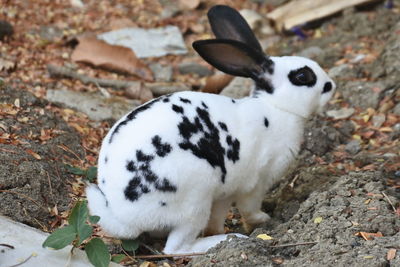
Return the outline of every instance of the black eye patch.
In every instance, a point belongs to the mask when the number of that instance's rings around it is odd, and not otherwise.
[[[311,87],[315,85],[317,81],[317,78],[315,74],[312,70],[312,69],[307,66],[305,66],[299,69],[295,70],[294,70],[289,73],[288,77],[291,83],[297,86],[306,86]]]

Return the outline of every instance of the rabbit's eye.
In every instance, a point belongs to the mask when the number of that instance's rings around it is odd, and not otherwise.
[[[306,86],[310,87],[315,85],[316,83],[316,76],[312,69],[306,66],[304,67],[290,72],[288,76],[292,84],[300,86]]]

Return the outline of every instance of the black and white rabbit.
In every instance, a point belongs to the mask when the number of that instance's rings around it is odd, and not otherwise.
[[[217,39],[196,41],[192,46],[206,61],[218,69],[231,75],[247,77],[254,79],[255,85],[252,96],[237,100],[218,95],[195,92],[183,92],[162,96],[137,108],[119,120],[112,128],[103,141],[98,161],[98,185],[88,185],[86,192],[91,213],[101,217],[99,223],[106,232],[118,238],[135,238],[144,232],[169,232],[164,253],[203,252],[226,238],[224,234],[224,221],[231,204],[235,202],[246,223],[252,225],[264,222],[270,217],[261,210],[261,203],[264,195],[276,181],[281,178],[298,153],[302,137],[305,120],[324,106],[331,97],[336,86],[316,62],[302,57],[269,57],[264,54],[259,43],[248,25],[240,14],[229,6],[213,6],[207,15]],[[205,238],[198,237],[203,231],[213,235]]]

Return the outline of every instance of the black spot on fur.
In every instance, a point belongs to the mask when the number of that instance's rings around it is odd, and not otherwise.
[[[170,181],[164,178],[161,183],[158,180],[155,184],[155,188],[163,192],[176,192],[177,188],[169,182]]]
[[[168,103],[170,101],[168,97],[164,98],[163,101],[164,103]]]
[[[104,160],[104,162],[106,165],[108,161],[108,157],[105,157]]]
[[[208,109],[208,106],[202,101],[201,103],[204,108],[207,109]]]
[[[226,124],[222,122],[218,122],[219,125],[222,130],[227,131],[228,131],[227,126]]]
[[[269,127],[269,122],[267,118],[264,118],[264,123],[265,127],[269,128],[267,127]]]
[[[240,142],[235,138],[233,141],[231,138],[230,142],[231,141],[228,147],[227,154],[227,158],[231,160],[231,161],[235,163],[238,159],[239,160]]]
[[[137,149],[136,154],[137,161],[142,162],[148,163],[154,159],[154,156],[150,155],[148,155],[144,153],[140,150],[138,150]]]
[[[134,176],[129,182],[127,187],[125,188],[124,193],[127,199],[128,199],[133,202],[137,200],[141,194],[137,190],[141,183],[140,177],[136,176]]]
[[[105,205],[106,203],[106,207],[108,207],[109,203],[106,197],[106,196],[102,190],[97,186],[97,188],[99,191],[103,196],[106,202]]]
[[[167,205],[167,203],[163,201],[161,201],[159,202],[160,206],[164,206],[163,207]]]
[[[159,135],[157,135],[152,138],[152,143],[153,145],[156,149],[156,154],[161,157],[164,157],[171,152],[172,148],[172,147],[170,144],[166,143],[162,143],[161,139]]]
[[[131,172],[134,172],[134,176],[129,182],[127,187],[125,188],[124,193],[127,199],[133,202],[134,201],[138,200],[141,195],[149,193],[152,191],[151,186],[156,190],[164,192],[176,192],[177,187],[170,182],[167,178],[160,178],[157,174],[153,172],[151,168],[151,164],[155,157],[155,156],[144,153],[142,150],[136,150],[136,161],[128,161],[126,168]],[[167,153],[168,149],[169,144],[162,144],[160,136],[156,136],[152,138],[152,142],[158,143],[158,141],[161,148],[160,152],[156,146],[156,153],[159,154],[159,152],[164,155],[163,153]]]
[[[269,81],[264,78],[256,80],[255,81],[256,91],[264,91],[270,94],[272,94],[274,90],[273,86],[272,85]],[[257,94],[253,95],[256,96],[256,95]]]
[[[232,103],[236,103],[237,102],[233,99],[231,99]]]
[[[126,116],[125,120],[121,121],[114,129],[110,137],[109,142],[110,143],[112,143],[113,137],[114,137],[116,133],[118,133],[121,127],[125,125],[130,121],[135,119],[137,116],[139,114],[144,111],[148,109],[153,105],[162,99],[160,96],[159,98],[155,99],[140,106],[132,111]]]
[[[173,104],[172,107],[173,110],[177,113],[182,113],[183,115],[184,111],[183,107]]]
[[[188,104],[191,104],[191,101],[188,99],[180,97],[181,98],[179,98],[181,102]]]
[[[131,172],[133,172],[137,171],[137,168],[134,162],[133,161],[129,161],[126,166],[126,169]]]
[[[197,157],[206,160],[213,168],[219,167],[222,172],[221,180],[224,184],[226,175],[225,158],[225,151],[220,142],[219,131],[218,129],[211,120],[209,112],[204,108],[197,107],[196,109],[197,115],[192,123],[186,116],[183,116],[181,121],[178,126],[179,131],[183,139],[179,144],[180,148],[184,150],[189,150]],[[196,143],[192,143],[190,139],[194,133],[198,133],[198,132],[202,133],[199,139]]]
[[[101,183],[102,181],[102,184],[105,184],[105,179],[102,179]]]

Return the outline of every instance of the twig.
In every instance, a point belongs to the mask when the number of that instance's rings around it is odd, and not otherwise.
[[[31,254],[28,258],[21,262],[17,264],[10,266],[8,267],[16,267],[22,265],[32,258],[33,256],[33,254]]]
[[[142,242],[139,244],[144,247],[150,251],[154,254],[158,255],[162,255],[163,254],[159,251],[146,244],[145,244]]]
[[[394,205],[387,195],[382,191],[382,193],[391,206],[394,212],[396,213],[396,209]]]
[[[299,243],[285,244],[281,245],[269,246],[271,248],[277,248],[290,247],[295,246],[310,245],[314,245],[318,243],[319,242],[301,242],[303,243]]]
[[[67,78],[80,80],[83,84],[94,84],[99,87],[111,87],[117,89],[123,89],[128,87],[137,85],[138,81],[126,81],[107,79],[102,79],[91,77],[84,75],[78,73],[70,69],[65,67],[48,64],[47,69],[51,77],[56,77]],[[172,93],[179,91],[185,91],[189,88],[178,83],[172,83],[156,82],[154,83],[144,83],[144,85],[152,91],[156,95],[162,95]]]
[[[48,211],[48,210],[40,205],[39,203],[30,197],[22,193],[10,191],[11,190],[0,190],[0,193],[8,193],[15,194],[19,196],[28,200],[29,200],[35,204],[40,208],[46,211],[47,213]]]
[[[191,253],[189,254],[172,254],[154,255],[141,255],[133,256],[133,258],[138,259],[152,259],[167,258],[171,258],[178,257],[183,258],[181,257],[185,257],[198,256],[207,254],[205,253]]]
[[[3,246],[11,249],[15,249],[15,247],[11,245],[7,244],[0,244],[0,246]]]
[[[289,184],[290,189],[291,188],[294,188],[294,184],[299,177],[299,174],[296,174],[295,176]]]

